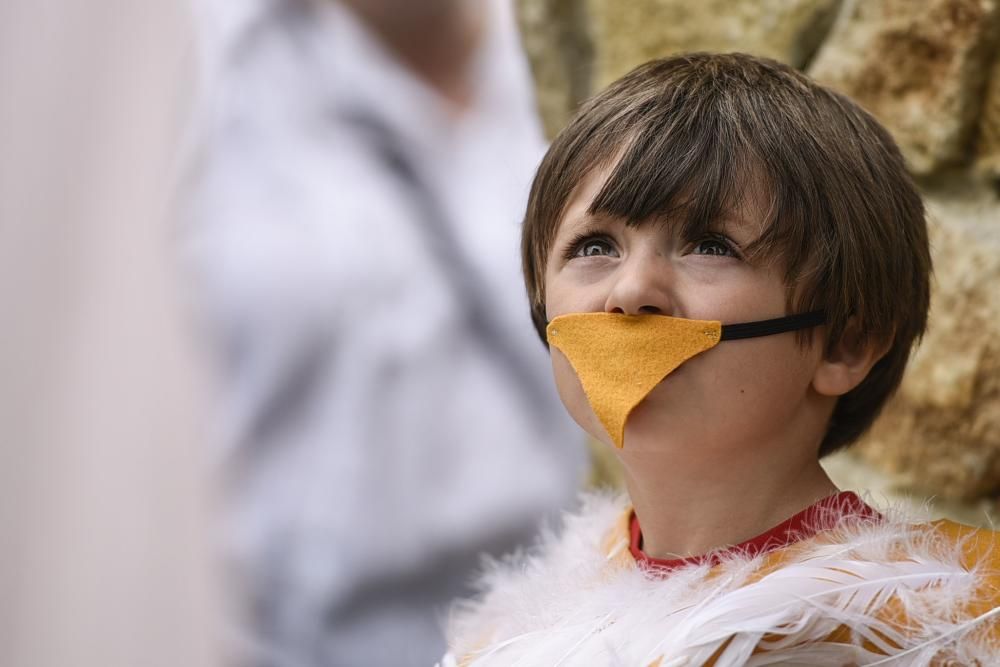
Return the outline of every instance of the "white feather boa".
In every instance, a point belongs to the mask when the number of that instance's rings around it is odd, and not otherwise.
[[[664,578],[650,577],[627,558],[608,553],[607,537],[626,509],[625,500],[594,496],[586,499],[582,513],[567,517],[561,536],[545,535],[537,552],[493,564],[481,583],[483,593],[477,600],[460,604],[450,618],[451,651],[441,665],[501,666],[673,667],[703,665],[715,655],[715,665],[929,665],[1000,665],[1000,649],[991,643],[987,626],[1000,619],[997,606],[979,599],[980,611],[972,615],[966,610],[983,595],[982,577],[995,573],[962,567],[963,544],[947,539],[930,524],[912,524],[897,516],[879,524],[865,522],[836,529],[822,540],[805,540],[785,554],[782,566],[761,577],[762,558],[731,558],[710,572],[709,565],[681,569]],[[890,601],[905,613],[905,627],[885,621],[877,615]],[[854,643],[824,641],[838,628],[849,628]],[[624,541],[615,550],[628,549]]]

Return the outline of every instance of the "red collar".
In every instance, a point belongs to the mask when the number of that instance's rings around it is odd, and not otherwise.
[[[630,538],[630,551],[636,562],[645,568],[662,572],[676,569],[687,565],[707,563],[714,565],[719,563],[725,555],[738,553],[751,557],[763,554],[813,536],[819,532],[832,528],[847,518],[881,521],[882,515],[862,501],[856,493],[845,491],[827,497],[810,506],[762,534],[736,545],[716,550],[703,555],[674,559],[659,559],[648,556],[642,549],[642,536],[638,518],[633,512],[629,518]]]

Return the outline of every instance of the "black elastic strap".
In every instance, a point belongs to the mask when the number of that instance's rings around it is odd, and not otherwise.
[[[813,311],[766,320],[723,325],[721,329],[720,341],[744,339],[765,336],[804,329],[824,324],[826,319],[824,311]]]

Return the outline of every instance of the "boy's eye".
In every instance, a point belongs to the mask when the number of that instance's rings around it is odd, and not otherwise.
[[[618,253],[614,246],[608,241],[600,238],[588,238],[570,246],[573,250],[572,257],[618,256]]]
[[[729,241],[722,237],[716,237],[712,236],[701,240],[692,247],[691,253],[698,255],[737,257],[739,256],[733,245]]]

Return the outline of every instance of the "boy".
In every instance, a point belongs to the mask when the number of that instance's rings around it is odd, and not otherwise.
[[[692,54],[653,62],[638,68],[589,102],[552,145],[533,184],[523,231],[523,260],[535,326],[549,344],[559,392],[570,414],[590,435],[615,447],[623,466],[630,504],[593,498],[580,515],[568,518],[562,537],[548,537],[538,554],[490,574],[481,599],[458,610],[452,624],[452,652],[446,659],[464,665],[619,665],[628,666],[780,664],[1000,664],[996,627],[1000,566],[995,534],[943,522],[916,524],[877,513],[853,493],[838,492],[817,460],[858,440],[898,385],[912,347],[927,323],[930,264],[923,205],[886,130],[853,103],[778,62],[741,55]]]

